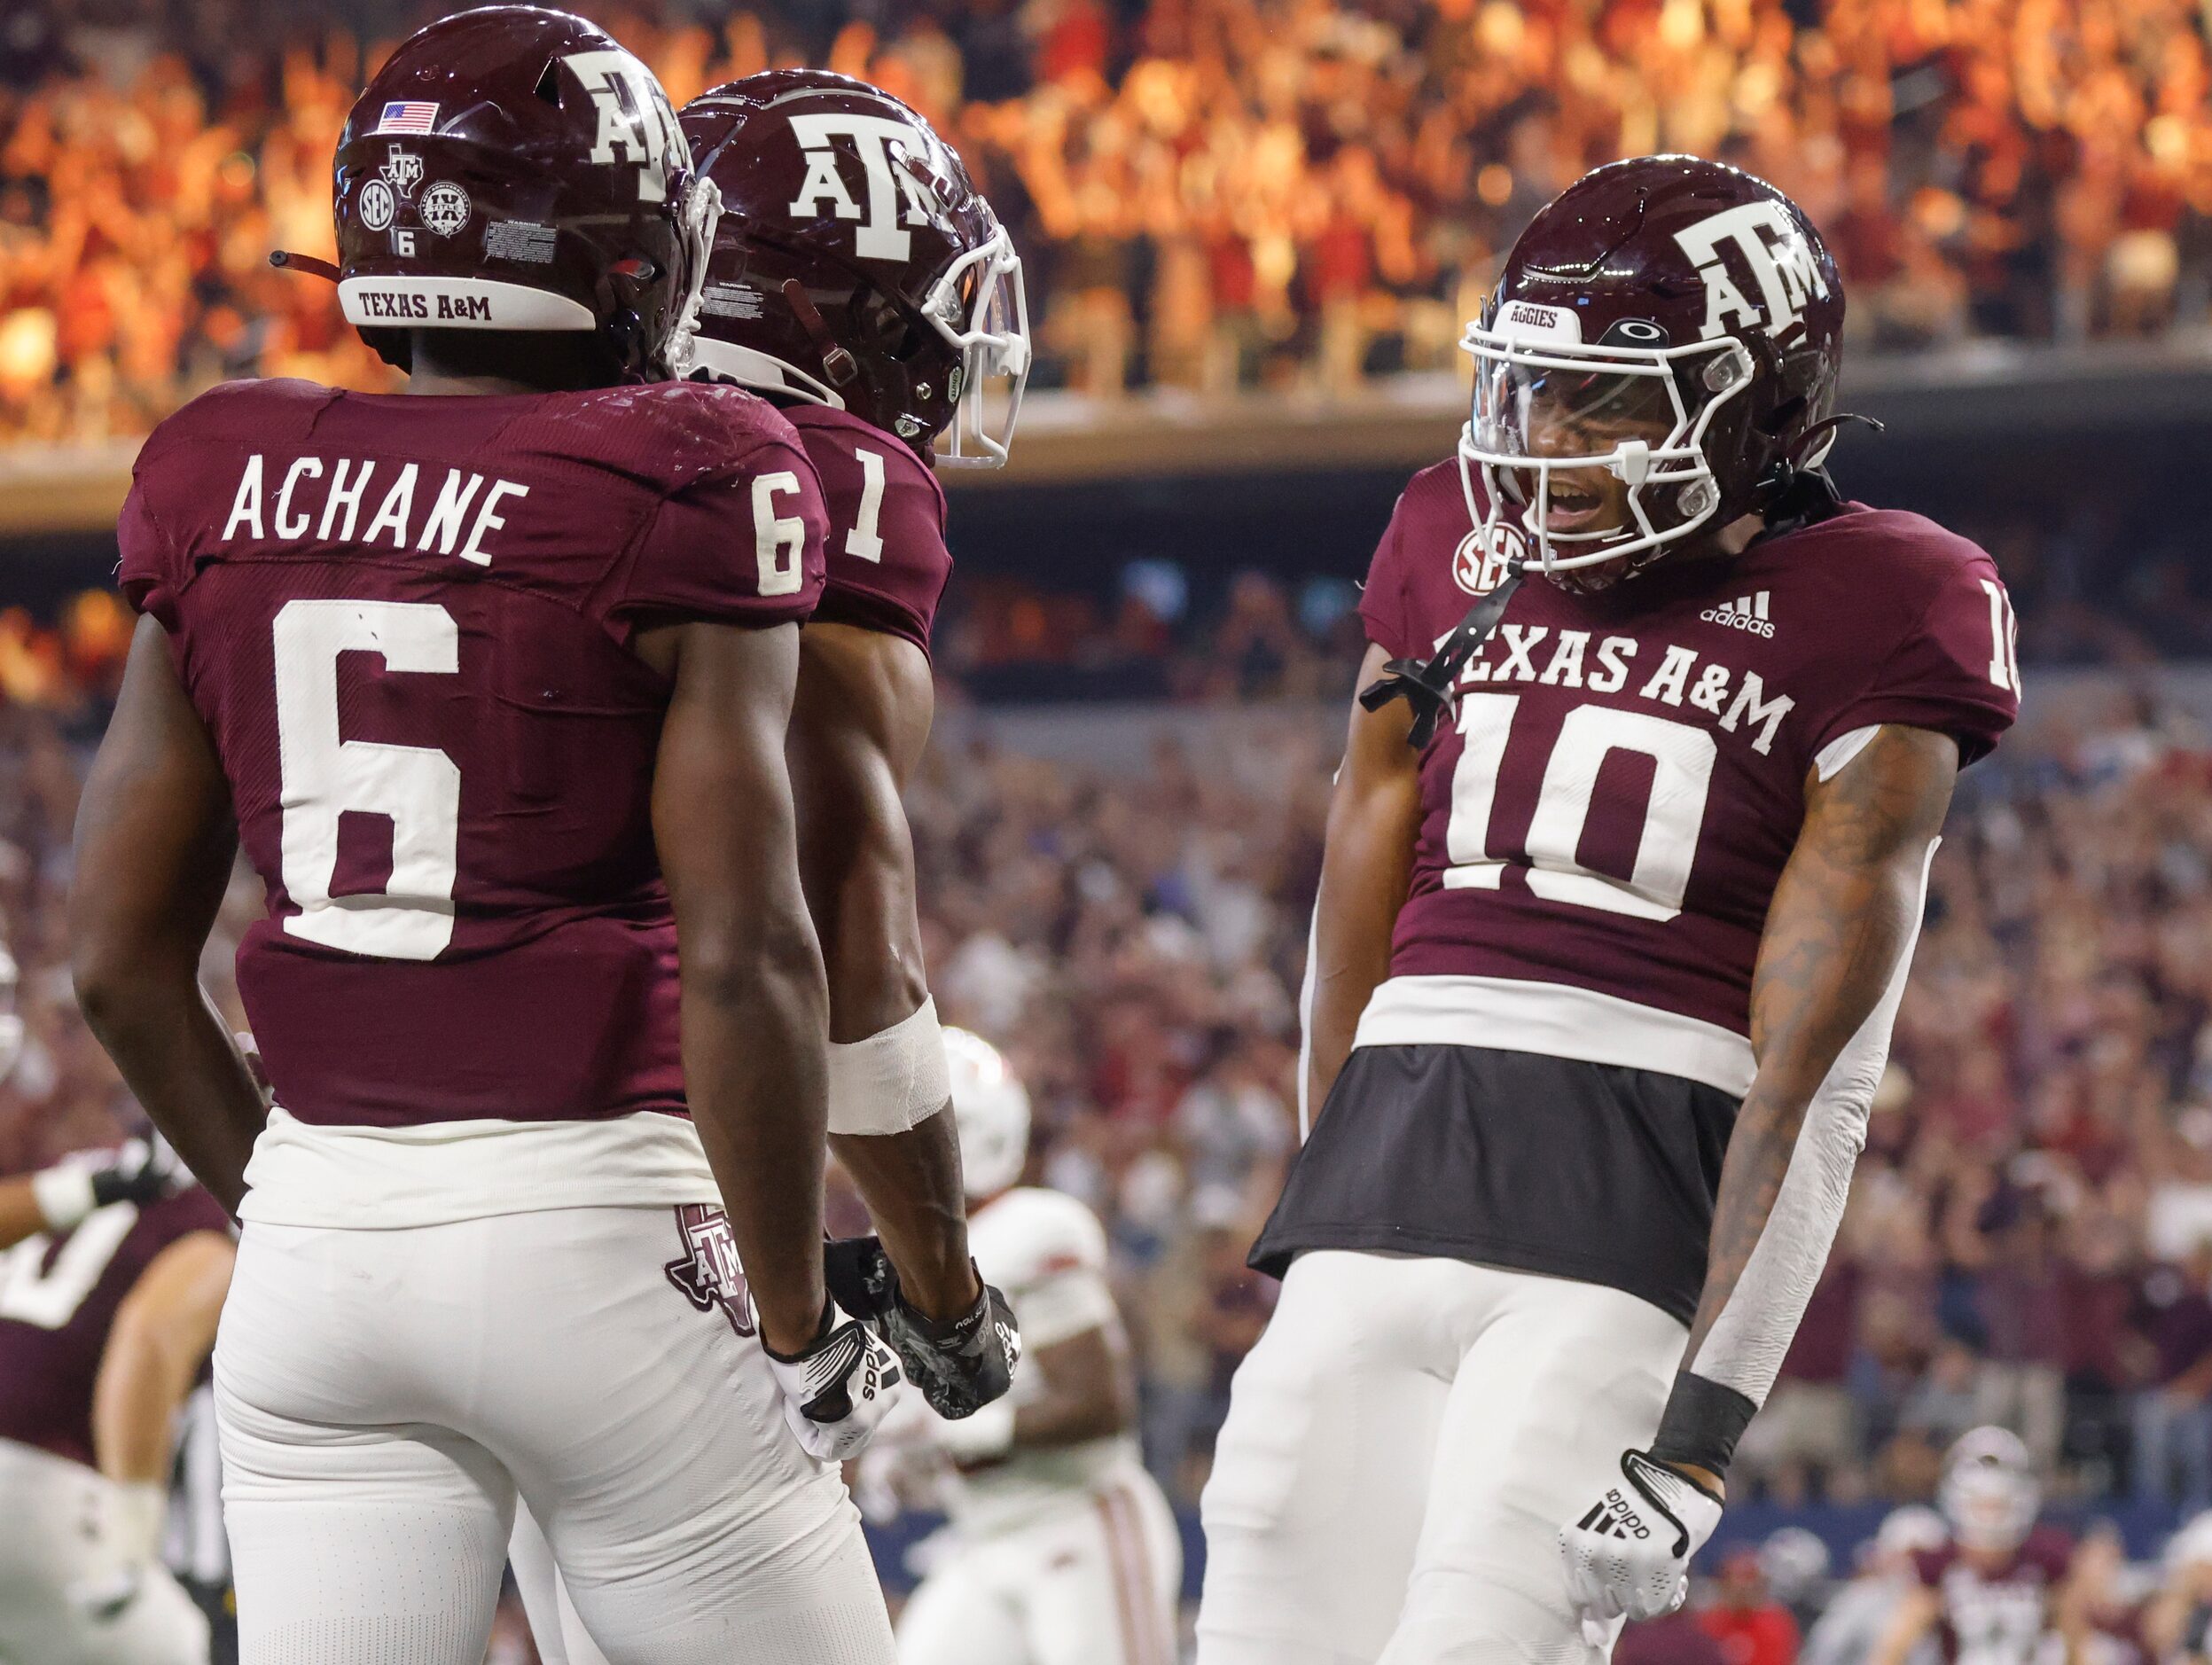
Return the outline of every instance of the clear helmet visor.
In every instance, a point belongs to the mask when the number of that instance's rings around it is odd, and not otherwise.
[[[1005,464],[1032,360],[1022,264],[1003,227],[991,240],[964,256],[949,270],[933,291],[925,309],[931,324],[960,354],[957,386],[950,390],[955,413],[942,437],[935,460],[950,466],[997,467]]]
[[[1677,348],[1591,347],[1495,332],[1477,324],[1461,343],[1475,363],[1470,419],[1462,435],[1458,456],[1470,509],[1479,524],[1517,520],[1542,572],[1560,572],[1651,555],[1704,526],[1720,506],[1720,492],[1702,444],[1716,411],[1750,382],[1751,364],[1741,345],[1727,338]],[[1489,508],[1479,508],[1473,478],[1482,476]]]

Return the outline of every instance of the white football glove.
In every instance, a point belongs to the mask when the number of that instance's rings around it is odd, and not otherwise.
[[[1637,1450],[1627,1450],[1619,1461],[1624,1485],[1608,1489],[1577,1520],[1561,1529],[1559,1539],[1569,1596],[1588,1628],[1620,1618],[1645,1619],[1673,1612],[1686,1598],[1689,1561],[1711,1536],[1722,1515],[1722,1501],[1681,1473]]]
[[[833,1302],[827,1303],[822,1332],[806,1352],[786,1358],[762,1346],[781,1396],[786,1420],[806,1450],[818,1460],[840,1463],[856,1457],[867,1446],[877,1427],[889,1411],[904,1378],[895,1352],[871,1327],[847,1315]]]
[[[167,1520],[168,1495],[165,1487],[152,1481],[115,1485],[106,1493],[104,1521],[98,1534],[95,1569],[69,1583],[63,1593],[82,1617],[103,1625],[119,1620],[142,1593],[158,1564],[160,1543]]]

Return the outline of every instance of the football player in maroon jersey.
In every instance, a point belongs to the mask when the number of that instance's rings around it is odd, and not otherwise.
[[[952,564],[945,542],[946,498],[934,467],[1003,465],[1030,364],[1020,261],[956,153],[917,112],[872,86],[829,71],[770,71],[709,90],[680,116],[702,175],[716,184],[723,205],[694,341],[694,377],[751,388],[783,410],[819,473],[827,516],[823,595],[801,635],[798,684],[787,749],[799,819],[801,875],[808,905],[824,944],[830,1001],[828,1124],[832,1149],[868,1196],[882,1240],[900,1266],[966,1260],[965,1231],[934,1208],[957,1182],[957,1152],[944,1047],[922,959],[912,846],[902,794],[925,749],[934,710],[929,633]],[[911,1374],[926,1379],[930,1353],[902,1347]],[[929,1176],[927,1184],[891,1184],[910,1168]]]
[[[479,1665],[518,1496],[543,1524],[579,1611],[614,1658],[883,1662],[892,1648],[879,1591],[835,1464],[864,1443],[902,1374],[886,1342],[827,1298],[821,1242],[828,1000],[801,888],[784,738],[799,668],[798,628],[819,594],[825,517],[815,469],[788,422],[749,393],[680,380],[716,212],[651,72],[597,27],[556,11],[496,5],[436,22],[400,48],[354,106],[336,156],[339,297],[349,320],[411,379],[407,396],[367,396],[284,380],[218,387],[161,425],[141,454],[120,529],[124,590],[145,616],[81,814],[71,938],[83,1009],[144,1104],[245,1228],[215,1368],[244,1660]],[[1015,1341],[969,1264],[899,1264],[918,1311],[977,1344],[932,1363],[981,1398],[1004,1388]],[[238,981],[275,1104],[199,994],[194,969],[237,841],[270,898],[239,950]],[[930,1202],[957,1221],[957,1180]]]
[[[1796,205],[1746,173],[1688,157],[1658,157],[1602,167],[1566,191],[1520,237],[1466,346],[1475,361],[1474,404],[1458,460],[1414,477],[1374,558],[1361,606],[1371,643],[1331,810],[1310,979],[1307,1090],[1313,1127],[1252,1262],[1285,1280],[1269,1330],[1239,1371],[1203,1508],[1210,1553],[1200,1628],[1203,1665],[1602,1658],[1622,1621],[1678,1605],[1690,1558],[1716,1524],[1733,1444],[1770,1383],[1828,1250],[1919,925],[1926,872],[1959,767],[1990,749],[2017,707],[2010,613],[1998,574],[1982,551],[1920,518],[1843,502],[1825,473],[1844,303],[1833,262]]]
[[[694,345],[694,377],[751,388],[783,409],[819,473],[827,515],[823,596],[801,634],[798,687],[787,749],[799,816],[801,865],[807,902],[824,944],[830,1002],[828,1118],[832,1150],[867,1186],[879,1232],[902,1266],[967,1255],[959,1219],[899,1208],[898,1198],[933,1199],[959,1174],[945,1051],[922,960],[911,840],[902,794],[925,749],[934,711],[929,631],[951,567],[937,464],[989,466],[1004,461],[1030,359],[1019,257],[957,156],[917,112],[874,87],[830,71],[770,70],[706,92],[680,114],[698,168],[719,188],[723,208]],[[528,1515],[519,1517],[512,1559],[543,1653],[583,1665],[603,1657],[559,1597]],[[909,1166],[935,1176],[933,1184],[901,1188],[888,1182]]]
[[[0,1659],[73,1665],[203,1665],[209,1656],[209,1622],[159,1559],[176,1417],[208,1357],[234,1255],[228,1216],[205,1190],[174,1180],[175,1168],[136,1140],[119,1153],[82,1153],[24,1180],[0,1185],[2,1198],[20,1185],[36,1195],[40,1223],[18,1233],[12,1214],[0,1232]]]
[[[1908,1595],[1871,1657],[1870,1665],[1906,1665],[1927,1638],[1934,1637],[1944,1660],[1960,1665],[2034,1665],[2074,1654],[2060,1644],[2060,1631],[2076,1552],[2064,1532],[2037,1524],[2041,1497],[2028,1450],[2018,1436],[2002,1428],[1983,1427],[1962,1436],[1947,1457],[1939,1502],[1950,1528],[1950,1542],[1912,1556],[1918,1587]]]

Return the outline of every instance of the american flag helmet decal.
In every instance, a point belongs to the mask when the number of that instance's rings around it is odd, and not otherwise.
[[[431,101],[395,101],[384,104],[379,123],[373,130],[378,134],[398,133],[428,135],[434,132],[439,108],[438,103]]]

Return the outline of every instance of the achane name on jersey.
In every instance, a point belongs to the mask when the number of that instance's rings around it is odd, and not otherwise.
[[[290,461],[272,493],[269,482],[275,474],[262,452],[253,452],[243,466],[218,543],[228,543],[244,535],[254,541],[292,541],[373,546],[388,538],[395,551],[455,556],[480,566],[489,566],[493,557],[481,547],[486,535],[507,523],[498,510],[504,499],[528,497],[529,487],[504,478],[492,478],[451,467],[434,489],[412,460],[386,472],[377,505],[362,526],[370,485],[379,477],[377,459],[301,456]]]

